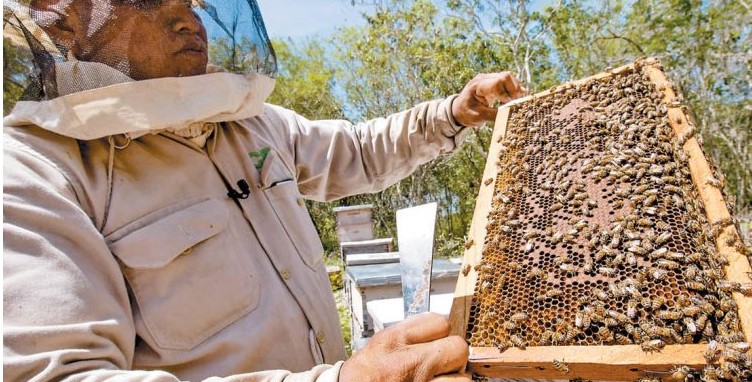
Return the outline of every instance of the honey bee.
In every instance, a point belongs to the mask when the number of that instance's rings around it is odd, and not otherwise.
[[[471,267],[468,263],[462,270],[462,272],[463,276],[467,276],[471,269]]]
[[[584,318],[586,314],[582,312],[577,312],[575,315],[575,325],[577,328],[581,328],[585,327],[584,322],[585,318]]]
[[[665,343],[663,340],[659,339],[653,339],[641,343],[641,347],[643,351],[647,352],[651,352],[660,351],[664,346],[665,348]]]
[[[715,366],[707,365],[703,370],[701,378],[701,381],[706,382],[719,382],[721,377],[719,371],[720,370],[714,367]]]
[[[653,224],[651,220],[643,218],[637,220],[637,225],[638,225],[642,227],[651,227]]]
[[[697,326],[698,331],[700,331],[704,329],[706,325],[708,316],[706,315],[708,314],[703,314],[699,316],[698,316],[695,321],[695,325]]]
[[[554,288],[547,290],[546,295],[547,298],[553,298],[561,296],[563,293],[560,289]]]
[[[750,349],[750,344],[747,342],[738,342],[736,343],[727,343],[725,346],[728,348],[735,350],[739,352],[744,353],[748,352]]]
[[[661,259],[656,262],[656,265],[662,268],[664,268],[674,270],[679,268],[680,264],[676,262],[671,260]]]
[[[604,326],[605,327],[601,327],[598,331],[598,335],[601,339],[602,341],[607,342],[611,342],[615,339],[612,332],[609,328]]]
[[[669,232],[665,232],[661,234],[655,239],[656,244],[660,245],[665,243],[671,238],[671,234]]]
[[[627,345],[633,342],[627,337],[619,333],[615,333],[617,334],[614,334],[614,340],[617,344],[622,345]]]
[[[721,291],[726,292],[731,292],[740,290],[741,284],[737,282],[733,282],[725,280],[721,280],[717,282],[717,286]]]
[[[658,311],[658,317],[663,320],[677,320],[681,319],[683,315],[682,312],[673,310],[666,310],[662,311]]]
[[[486,186],[490,185],[493,181],[493,178],[487,178],[486,180],[485,178],[484,185]]]
[[[656,224],[656,228],[657,228],[663,231],[667,230],[671,227],[668,224],[662,221],[657,221]]]
[[[646,255],[648,251],[644,248],[638,245],[634,245],[627,248],[627,251],[640,255]]]
[[[481,285],[480,286],[479,291],[480,293],[484,293],[486,291],[490,288],[492,284],[488,281],[483,281]]]
[[[555,369],[563,373],[564,374],[568,374],[570,370],[568,365],[562,361],[559,361],[555,359],[552,362]]]
[[[725,297],[721,299],[720,303],[720,307],[722,311],[727,312],[735,308],[736,308],[737,304],[736,303],[733,299],[728,297]]]
[[[470,249],[474,244],[474,240],[472,238],[468,238],[465,242],[465,249]]]
[[[661,280],[667,276],[668,272],[666,270],[658,268],[651,268],[650,273],[651,276],[656,280]],[[687,285],[690,289],[694,289],[690,286],[690,282],[687,282]],[[701,289],[695,289],[696,290],[703,290],[705,289],[704,285],[702,285]],[[696,286],[698,285],[693,285]]]
[[[526,348],[526,345],[522,338],[517,335],[511,335],[510,337],[509,335],[509,340],[513,345],[514,346],[523,350]]]
[[[519,262],[515,261],[511,261],[507,263],[507,265],[509,268],[509,269],[517,271],[521,269],[522,269],[522,265]]]
[[[662,247],[651,252],[649,255],[650,258],[657,258],[664,257],[668,250],[666,247]]]
[[[738,362],[742,362],[746,361],[746,358],[743,353],[732,349],[727,349],[722,352],[722,356],[724,360],[725,361]]]
[[[590,257],[586,257],[584,261],[583,270],[586,273],[591,273],[593,270],[593,261]]]
[[[688,332],[692,334],[694,334],[698,332],[697,326],[694,320],[690,317],[683,317],[682,321],[686,327]]]
[[[744,335],[739,332],[734,332],[736,333],[722,334],[718,334],[716,337],[717,340],[724,343],[739,342],[744,341]],[[712,331],[712,326],[707,324],[706,328],[711,328]],[[712,337],[712,335],[710,336],[706,336],[708,337]]]
[[[670,378],[677,381],[683,381],[687,378],[691,371],[691,369],[687,366],[681,365],[683,366],[678,366],[671,370],[670,373],[671,373]]]
[[[719,188],[723,188],[723,183],[712,175],[710,175],[706,180],[706,184],[707,184],[713,187]]]
[[[605,276],[610,277],[614,276],[616,273],[616,269],[609,267],[599,267],[598,269],[598,273]]]
[[[728,246],[734,246],[734,245],[736,241],[736,237],[732,235],[725,237],[725,244]]]
[[[686,316],[695,316],[702,312],[701,308],[699,306],[691,305],[683,308],[682,309],[682,314]]]
[[[500,341],[495,345],[500,352],[502,352],[508,349],[509,347],[506,342]]]
[[[532,239],[538,236],[539,235],[538,232],[537,232],[533,230],[529,230],[523,235],[523,239],[528,240]]]
[[[525,254],[532,252],[534,248],[534,244],[533,241],[529,241],[531,240],[527,241],[523,248],[524,253],[527,253]]]
[[[529,317],[526,313],[522,312],[520,312],[511,316],[510,319],[511,320],[515,322],[524,321],[529,319]]]
[[[666,301],[665,298],[664,298],[660,296],[655,296],[651,301],[651,307],[653,310],[657,310],[658,309],[665,304]]]
[[[602,301],[607,300],[609,297],[608,293],[598,288],[594,288],[596,287],[592,288],[593,295],[598,299]]]
[[[632,319],[636,318],[637,312],[637,302],[634,300],[629,300],[627,304],[627,311],[626,316]]]
[[[540,277],[544,271],[543,271],[538,267],[534,267],[529,270],[528,275],[527,273],[528,278],[532,279]]]
[[[560,265],[560,269],[566,273],[566,274],[571,276],[576,274],[577,272],[577,270],[575,266],[571,264],[570,264],[565,263]]]

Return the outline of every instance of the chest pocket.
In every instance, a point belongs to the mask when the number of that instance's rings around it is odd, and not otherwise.
[[[267,155],[260,172],[261,180],[265,196],[277,216],[279,223],[290,240],[304,263],[310,268],[315,270],[323,264],[323,247],[316,229],[305,205],[304,200],[300,194],[295,179],[277,156],[276,152],[272,151]]]
[[[227,228],[229,217],[228,207],[219,200],[210,199],[184,206],[178,206],[146,216],[108,235],[108,241],[111,251],[122,263],[125,276],[132,290],[144,324],[157,345],[163,348],[184,350],[192,348],[256,308],[258,304],[260,292],[258,282],[249,271],[249,266],[244,264]]]

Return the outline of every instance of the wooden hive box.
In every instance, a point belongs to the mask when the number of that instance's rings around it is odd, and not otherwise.
[[[450,317],[453,333],[465,337],[472,347],[467,369],[477,375],[488,377],[550,379],[633,380],[644,378],[675,378],[719,374],[742,380],[751,377],[748,356],[731,348],[745,349],[743,342],[752,339],[752,304],[749,260],[723,196],[717,174],[705,158],[692,125],[657,59],[641,59],[634,63],[512,102],[500,108],[470,231]]]

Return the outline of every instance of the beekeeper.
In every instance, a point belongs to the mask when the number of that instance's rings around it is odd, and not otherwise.
[[[517,81],[508,73],[479,75],[457,96],[420,104],[404,112],[354,125],[344,121],[309,121],[292,111],[263,103],[275,84],[276,61],[255,0],[29,0],[4,2],[4,35],[6,43],[25,46],[34,65],[23,99],[4,120],[4,380],[9,381],[83,380],[154,381],[200,380],[255,381],[389,381],[468,380],[458,374],[469,357],[464,339],[448,336],[448,322],[441,316],[426,313],[377,335],[347,362],[337,314],[322,258],[323,249],[303,200],[331,200],[354,194],[379,191],[410,174],[419,165],[455,149],[464,126],[474,126],[495,118],[491,100],[507,101],[524,93]]]

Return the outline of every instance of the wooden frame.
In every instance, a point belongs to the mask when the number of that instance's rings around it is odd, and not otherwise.
[[[614,346],[538,346],[525,349],[512,348],[502,351],[494,347],[471,347],[468,368],[470,372],[488,377],[551,379],[634,380],[648,376],[662,376],[678,365],[686,365],[695,370],[703,368],[706,364],[703,354],[708,346],[700,344],[685,345],[668,345],[659,352],[644,353],[639,345]],[[654,59],[644,59],[631,64],[511,102],[501,107],[498,114],[484,172],[483,179],[493,178],[494,182],[485,182],[481,185],[468,238],[476,244],[467,249],[464,256],[463,269],[479,264],[486,234],[487,217],[491,204],[497,173],[497,157],[501,147],[501,140],[505,135],[510,112],[516,105],[560,91],[577,84],[593,80],[603,79],[626,70],[642,69],[664,94],[663,101],[668,106],[677,97],[663,73],[659,62]],[[693,137],[686,142],[683,148],[689,157],[689,168],[693,181],[706,208],[707,218],[710,224],[727,219],[730,215],[720,190],[707,184],[705,180],[713,173],[697,140]],[[477,272],[462,272],[459,277],[450,316],[452,334],[465,337],[475,285],[477,280]],[[747,275],[752,269],[746,256],[726,244],[726,237],[736,235],[739,241],[741,237],[733,225],[727,225],[715,241],[718,251],[729,259],[729,265],[725,267],[727,280],[744,283],[750,281]],[[736,292],[732,294],[737,304],[743,334],[748,341],[752,339],[752,297],[746,297]],[[688,127],[688,119],[681,107],[669,107],[668,115],[670,126],[678,138]],[[569,373],[565,374],[555,369],[552,363],[554,359],[565,362],[569,368]]]

